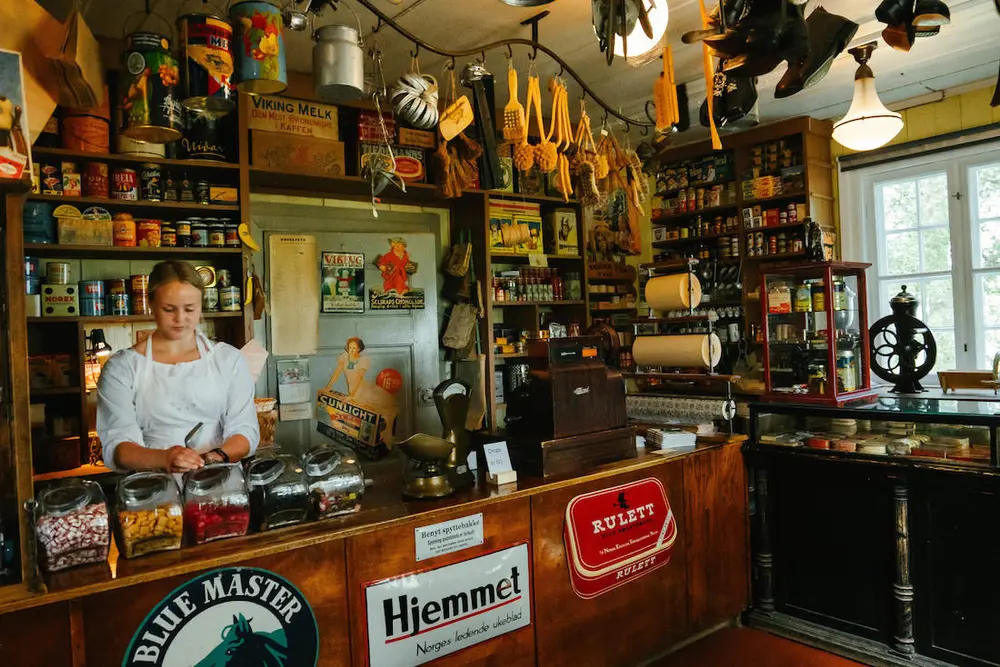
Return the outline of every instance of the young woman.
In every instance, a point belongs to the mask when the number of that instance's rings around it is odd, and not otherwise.
[[[255,387],[247,364],[238,350],[225,343],[211,343],[197,327],[201,317],[203,283],[194,268],[184,261],[164,261],[155,266],[149,277],[148,294],[157,329],[144,341],[113,355],[102,371],[98,387],[97,429],[106,465],[114,469],[162,469],[177,473],[199,468],[207,463],[235,462],[255,452],[260,437],[253,399]],[[203,425],[185,447],[186,436],[200,421]]]

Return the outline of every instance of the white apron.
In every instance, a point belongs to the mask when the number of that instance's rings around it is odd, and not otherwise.
[[[197,360],[172,365],[155,362],[152,356],[152,335],[147,339],[144,368],[137,384],[136,411],[145,446],[152,449],[167,449],[175,445],[184,445],[184,438],[193,427],[202,422],[202,426],[188,446],[200,454],[222,445],[223,428],[222,419],[225,413],[227,392],[213,359],[215,347],[201,331],[196,331],[196,340],[200,356]]]

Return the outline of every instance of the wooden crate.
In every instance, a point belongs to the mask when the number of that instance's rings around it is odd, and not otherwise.
[[[345,175],[345,151],[343,142],[254,130],[251,133],[253,166],[296,173],[335,176]]]

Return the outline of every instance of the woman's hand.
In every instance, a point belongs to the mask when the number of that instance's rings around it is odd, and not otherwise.
[[[202,467],[205,463],[201,456],[192,450],[183,446],[175,445],[165,451],[165,467],[169,472],[180,473],[196,469]]]

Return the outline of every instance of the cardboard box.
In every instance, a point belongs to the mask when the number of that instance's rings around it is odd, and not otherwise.
[[[490,231],[489,248],[492,253],[497,253],[516,254],[516,247],[508,247],[503,245],[501,231],[502,227],[512,223],[513,217],[510,213],[499,210],[490,209]]]
[[[579,256],[580,250],[578,236],[578,223],[576,211],[572,209],[555,209],[545,214],[545,228],[546,252],[558,255]]]
[[[79,316],[78,288],[77,284],[57,285],[44,284],[42,288],[42,316]]]
[[[384,140],[383,133],[378,119],[378,115],[375,111],[365,110],[358,111],[358,142],[378,143]],[[383,112],[383,118],[386,129],[391,140],[395,140],[395,120],[390,112]]]
[[[339,124],[337,107],[304,100],[265,95],[250,95],[249,126],[250,130],[279,133],[286,136],[291,135],[333,141],[339,141]]]
[[[82,245],[113,246],[113,230],[112,221],[94,220],[88,220],[81,218],[58,217],[57,222],[57,236],[59,244],[68,245]]]
[[[236,204],[238,197],[238,188],[230,186],[213,186],[210,186],[210,202],[213,204]]]
[[[296,173],[330,176],[341,176],[345,174],[345,151],[343,142],[254,130],[252,134],[252,164],[256,166]]]
[[[436,136],[434,132],[401,127],[398,131],[398,142],[401,146],[405,146],[432,150],[436,148]]]
[[[426,166],[426,156],[424,151],[420,149],[391,146],[396,162],[396,175],[408,182],[425,182],[427,177]],[[368,161],[370,156],[384,151],[384,145],[373,143],[360,143],[359,148],[358,168],[360,173]]]
[[[544,240],[545,236],[542,227],[542,221],[541,217],[530,215],[515,215],[513,219],[513,224],[527,224],[529,231],[529,240],[517,246],[517,254],[523,254],[540,253],[544,251]]]

